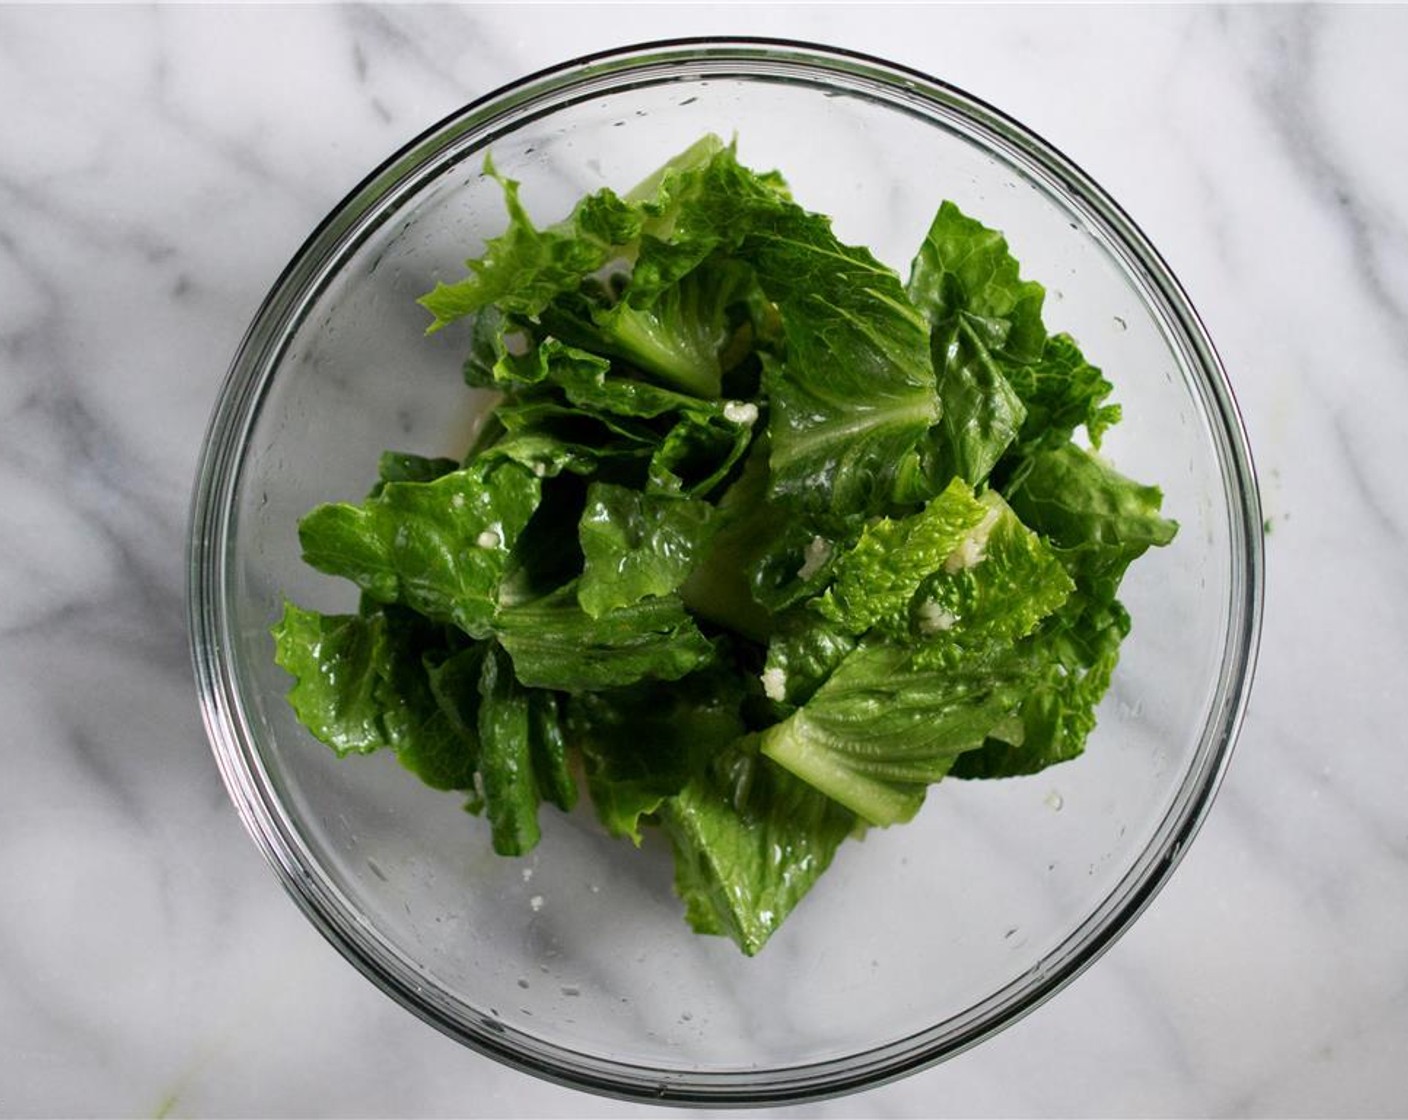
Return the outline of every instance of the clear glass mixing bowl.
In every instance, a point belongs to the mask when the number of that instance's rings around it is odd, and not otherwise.
[[[393,155],[320,225],[275,284],[236,356],[212,420],[195,494],[190,543],[190,622],[198,685],[215,754],[239,814],[296,901],[332,943],[389,995],[451,1036],[527,1071],[592,1090],[633,1097],[719,1104],[777,1102],[857,1090],[954,1054],[1036,1008],[1099,955],[1161,887],[1206,813],[1226,763],[1249,687],[1261,604],[1261,519],[1252,465],[1226,377],[1189,301],[1151,244],[1102,190],[1058,152],[1002,113],[939,81],[874,59],[800,44],[742,40],[657,43],[576,61],[525,79],[466,107]],[[1048,285],[1047,324],[1071,332],[1114,382],[1125,416],[1103,449],[1125,473],[1163,486],[1166,511],[1183,525],[1174,544],[1135,563],[1121,593],[1135,624],[1085,756],[1031,778],[938,785],[916,821],[844,846],[832,868],[758,958],[687,930],[671,888],[668,853],[608,839],[585,811],[543,810],[544,841],[523,861],[492,856],[485,823],[464,814],[458,796],[428,791],[386,755],[339,761],[295,722],[267,632],[285,593],[307,607],[350,610],[353,592],[301,563],[295,521],[317,502],[363,496],[382,448],[458,455],[483,405],[459,380],[466,338],[453,328],[428,338],[416,296],[450,277],[505,223],[499,188],[480,173],[486,149],[544,222],[601,184],[624,189],[708,130],[736,138],[743,162],[782,170],[804,206],[832,216],[841,239],[865,245],[902,271],[943,197],[1005,232],[1026,274]]]

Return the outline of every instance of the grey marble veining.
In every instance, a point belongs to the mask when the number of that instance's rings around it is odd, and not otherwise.
[[[1408,753],[1400,710],[1408,669],[1408,491],[1403,485],[1408,408],[1408,66],[1408,7],[712,6],[0,7],[0,480],[0,708],[6,732],[0,796],[0,1115],[650,1115],[529,1079],[462,1050],[385,999],[320,939],[284,895],[236,820],[204,741],[187,659],[183,606],[187,501],[206,422],[229,360],[264,293],[312,226],[386,154],[460,105],[536,68],[624,41],[716,32],[782,35],[871,51],[944,77],[1029,123],[1101,181],[1157,243],[1192,295],[1228,365],[1258,458],[1269,525],[1266,638],[1244,734],[1215,810],[1172,882],[1120,943],[1055,1000],[992,1041],[936,1069],[858,1097],[781,1111],[780,1115],[1401,1115],[1408,1107]]]

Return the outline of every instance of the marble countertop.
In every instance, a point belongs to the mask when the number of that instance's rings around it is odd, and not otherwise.
[[[0,1115],[660,1115],[536,1081],[463,1050],[380,995],[305,922],[243,832],[206,748],[190,672],[182,599],[187,502],[204,426],[231,356],[261,297],[311,227],[384,155],[462,103],[524,73],[589,50],[680,34],[745,33],[801,38],[872,52],[941,76],[1019,117],[1087,169],[1143,226],[1192,294],[1228,366],[1257,456],[1268,523],[1266,616],[1260,671],[1240,744],[1216,808],[1171,883],[1114,949],[1054,1000],[995,1039],[937,1068],[867,1094],[785,1111],[789,1115],[1402,1115],[1408,1102],[1408,738],[1398,706],[1408,685],[1408,453],[1408,66],[1408,8],[752,6],[726,4],[631,7],[0,7],[0,588],[0,708],[6,733],[0,795]]]

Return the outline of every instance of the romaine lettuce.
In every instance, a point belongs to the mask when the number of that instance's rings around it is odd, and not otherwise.
[[[501,398],[462,458],[387,451],[365,501],[318,506],[298,527],[307,562],[360,588],[359,613],[325,616],[288,604],[273,630],[277,660],[295,679],[288,701],[311,733],[341,755],[388,749],[432,787],[461,791],[500,854],[524,854],[539,841],[541,802],[571,810],[580,776],[603,828],[638,845],[660,832],[676,856],[676,886],[691,926],[757,953],[818,880],[848,835],[912,818],[937,780],[1025,775],[1082,752],[1132,622],[1116,596],[1129,563],[1175,536],[1156,488],[1133,482],[1088,449],[1119,416],[1108,382],[1067,335],[1046,329],[1042,285],[1022,276],[1003,236],[943,202],[902,279],[797,202],[779,175],[744,168],[731,145],[707,136],[625,194],[599,189],[554,225],[535,226],[514,182],[484,163],[504,193],[509,227],[468,264],[468,276],[424,295],[432,330],[469,318],[464,380]]]

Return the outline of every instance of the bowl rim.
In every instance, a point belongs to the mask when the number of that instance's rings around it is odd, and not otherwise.
[[[863,52],[783,37],[695,36],[641,42],[581,55],[510,81],[442,117],[380,162],[319,222],[274,281],[235,352],[211,414],[190,500],[185,613],[201,714],[220,773],[241,821],[291,897],[324,937],[380,989],[425,1021],[481,1054],[555,1083],[622,1099],[717,1107],[799,1103],[871,1088],[952,1057],[1021,1019],[1075,979],[1122,935],[1162,888],[1203,823],[1220,786],[1245,712],[1258,652],[1264,592],[1262,521],[1256,475],[1244,425],[1223,365],[1185,290],[1148,238],[1112,198],[1056,147],[1004,112],[940,78]],[[571,91],[604,92],[627,74],[653,85],[700,74],[679,69],[683,63],[706,69],[709,77],[758,77],[759,66],[866,85],[961,118],[992,145],[1060,191],[1063,203],[1079,210],[1115,254],[1153,290],[1168,328],[1186,345],[1190,367],[1197,372],[1229,502],[1230,599],[1223,670],[1209,706],[1195,763],[1150,845],[1104,899],[1043,963],[955,1017],[960,1025],[938,1034],[943,1024],[853,1055],[771,1070],[669,1072],[584,1054],[538,1039],[486,1015],[470,1020],[355,914],[326,875],[311,864],[259,758],[232,666],[226,598],[233,510],[246,438],[277,363],[270,355],[291,335],[329,269],[359,241],[367,215],[417,184],[417,172],[465,137],[482,134],[490,142],[495,124],[533,104],[554,110]]]

